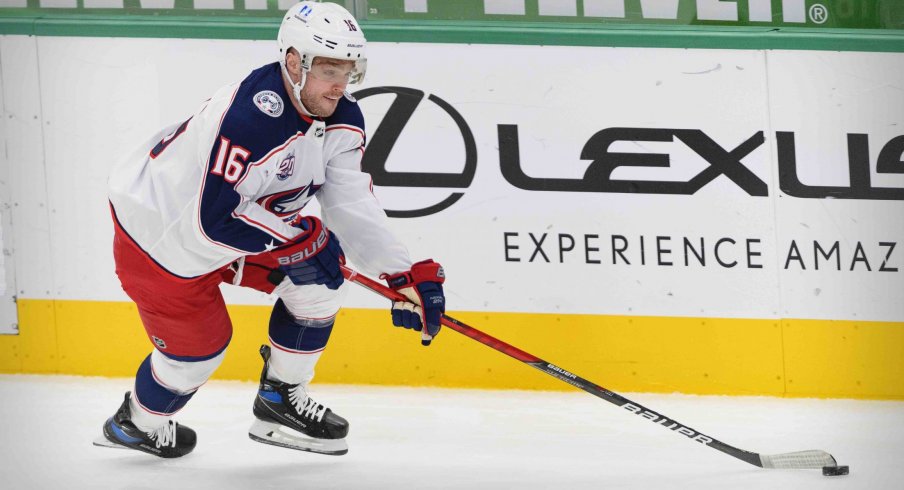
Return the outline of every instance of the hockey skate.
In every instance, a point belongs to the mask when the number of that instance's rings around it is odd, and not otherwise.
[[[347,421],[307,395],[304,386],[297,384],[290,384],[268,379],[270,347],[265,345],[259,350],[264,361],[259,390],[253,405],[253,412],[256,418],[249,431],[249,437],[258,442],[299,450],[329,455],[342,455],[348,452],[345,438],[350,427]]]
[[[135,426],[131,420],[130,401],[131,392],[126,392],[124,402],[114,416],[107,420],[103,427],[103,436],[94,441],[94,445],[104,447],[133,449],[145,452],[163,458],[174,458],[183,456],[191,452],[194,448],[197,440],[195,431],[171,420],[164,426],[150,433],[145,432]]]

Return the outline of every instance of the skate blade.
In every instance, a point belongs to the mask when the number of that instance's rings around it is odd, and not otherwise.
[[[256,442],[297,450],[327,455],[344,455],[349,451],[345,439],[325,439],[311,438],[279,424],[256,419],[249,430],[249,437]]]
[[[110,448],[129,449],[128,447],[118,444],[112,442],[107,439],[103,436],[100,436],[94,440],[93,443],[94,446]]]

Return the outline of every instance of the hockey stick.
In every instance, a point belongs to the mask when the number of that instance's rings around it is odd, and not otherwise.
[[[580,377],[465,324],[447,315],[443,315],[441,321],[443,325],[562,381],[585,391],[595,396],[695,441],[758,467],[773,469],[822,469],[823,475],[830,476],[844,475],[849,473],[849,466],[839,466],[832,455],[822,450],[813,450],[767,455],[739,449],[700,432]],[[406,297],[392,289],[343,265],[342,272],[346,279],[382,296],[393,301],[409,301]]]

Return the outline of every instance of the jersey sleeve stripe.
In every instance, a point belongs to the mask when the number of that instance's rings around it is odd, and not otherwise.
[[[288,242],[292,241],[292,237],[287,237],[259,222],[254,220],[248,216],[244,214],[240,214],[232,213],[233,217],[242,221],[273,236],[274,237],[284,242]]]
[[[334,125],[330,125],[325,128],[326,131],[341,130],[346,130],[356,132],[360,134],[363,139],[366,136],[363,130],[355,126],[342,124],[336,124]]]
[[[249,251],[238,249],[212,239],[205,231],[203,225],[203,220],[201,214],[205,186],[209,175],[209,169],[205,169],[205,177],[201,179],[201,184],[198,197],[197,213],[197,225],[202,237],[211,243],[241,254],[247,254]],[[240,86],[237,86],[232,95],[229,103],[224,110],[220,118],[215,136],[219,136],[221,131],[223,122],[234,102]],[[208,156],[207,165],[210,166],[210,159]]]
[[[233,104],[241,86],[239,84],[233,92],[232,96],[231,96],[229,104],[227,104],[226,108],[223,112],[220,118],[217,128],[216,134],[219,135],[222,128],[223,121],[224,121],[226,116]]]

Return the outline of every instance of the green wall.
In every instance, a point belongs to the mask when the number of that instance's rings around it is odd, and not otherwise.
[[[359,16],[370,41],[657,47],[747,49],[788,49],[854,51],[904,52],[904,0],[805,0],[806,14],[802,21],[785,22],[782,0],[771,0],[772,21],[752,21],[748,0],[721,0],[732,7],[737,21],[700,20],[696,0],[675,0],[674,19],[653,18],[643,9],[641,0],[624,0],[624,18],[592,17],[583,0],[558,0],[560,5],[573,5],[574,15],[545,15],[539,0],[523,0],[523,15],[486,14],[486,7],[494,0],[429,0],[411,3],[406,11],[404,0],[347,0],[342,2]],[[39,0],[8,0],[8,4],[19,2],[19,6],[0,6],[0,34],[62,36],[189,38],[270,40],[274,38],[282,12],[276,0],[232,0],[233,9],[224,9],[220,0],[169,0],[170,8],[143,8],[141,0],[102,0],[105,5],[122,4],[122,8],[95,8],[99,0],[54,0],[57,8],[42,7]],[[825,13],[815,21],[811,13],[817,7]]]

